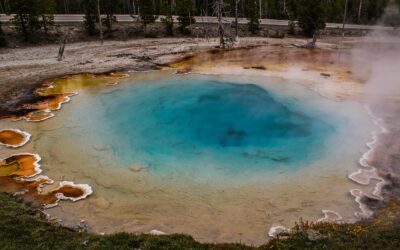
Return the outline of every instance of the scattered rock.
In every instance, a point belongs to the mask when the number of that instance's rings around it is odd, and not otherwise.
[[[87,60],[87,61],[79,63],[77,64],[80,65],[84,65],[93,63],[93,61],[91,61]]]
[[[14,198],[16,196],[20,196],[24,195],[30,191],[26,189],[23,189],[23,190],[15,192],[13,194]]]
[[[86,221],[85,220],[81,220],[77,225],[73,227],[73,229],[78,231],[81,232],[86,232],[88,231],[90,227]]]
[[[144,61],[153,61],[153,58],[149,56],[143,56],[142,59]]]
[[[324,235],[323,235],[319,232],[315,230],[311,229],[307,229],[305,233],[306,233],[307,238],[311,241],[318,241],[326,238],[325,237]]]
[[[273,226],[275,227],[271,227],[268,233],[269,237],[275,238],[279,236],[281,236],[288,235],[289,231],[288,229],[282,226]]]
[[[166,233],[159,230],[154,229],[150,231],[150,234],[153,235],[166,235]]]
[[[331,77],[331,74],[327,73],[321,73],[320,75],[324,77]]]
[[[39,211],[39,216],[40,218],[45,220],[50,221],[51,217],[50,214],[48,214],[43,211]]]

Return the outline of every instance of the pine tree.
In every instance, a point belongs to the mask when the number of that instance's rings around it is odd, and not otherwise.
[[[166,33],[168,35],[173,36],[174,33],[173,30],[174,25],[173,24],[172,9],[169,3],[167,1],[167,3],[162,5],[162,11],[165,16],[166,17],[162,20],[164,24]]]
[[[30,34],[40,29],[39,11],[38,0],[14,0],[10,2],[10,9],[11,13],[16,14],[12,20],[12,21],[16,26],[19,32],[21,32],[24,37],[26,41],[30,40]]]
[[[258,0],[250,0],[250,2],[248,4],[248,21],[249,19],[248,26],[248,30],[253,34],[255,34],[259,29],[260,22],[259,11]]]
[[[84,27],[87,33],[91,36],[96,34],[96,24],[98,21],[97,9],[96,2],[95,0],[85,0],[83,1],[84,9]]]
[[[117,22],[115,15],[115,13],[120,12],[122,8],[122,4],[120,0],[101,0],[101,7],[106,15],[106,17],[103,22],[107,28],[107,32],[111,32],[113,23]]]
[[[49,27],[54,25],[54,17],[56,4],[54,0],[39,0],[38,13],[38,14],[40,17],[40,24],[43,29],[44,29],[45,33],[49,33],[48,32]]]
[[[323,0],[315,0],[311,1],[307,0],[299,0],[298,11],[298,22],[300,27],[301,27],[304,34],[309,37],[315,37],[318,31],[325,28],[326,24],[325,19],[325,11],[323,3]]]
[[[154,23],[157,17],[157,16],[153,15],[155,14],[155,7],[152,0],[140,0],[139,2],[140,14],[140,18],[143,25],[144,29],[146,29],[146,26],[151,23]]]
[[[49,27],[53,24],[55,9],[55,4],[54,0],[14,0],[10,2],[10,7],[9,12],[15,15],[12,21],[16,26],[18,31],[22,33],[26,41],[31,40],[31,35],[43,28],[46,33],[47,33]]]
[[[2,28],[2,25],[0,21],[0,47],[5,47],[7,44],[7,42],[5,34]]]
[[[187,29],[187,26],[194,24],[195,22],[194,16],[196,12],[196,8],[192,0],[177,0],[176,3],[176,12],[178,16],[178,20],[180,25],[180,29],[182,33],[187,34],[191,32],[191,31]]]

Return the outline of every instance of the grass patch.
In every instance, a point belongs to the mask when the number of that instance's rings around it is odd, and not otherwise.
[[[139,235],[126,233],[121,233],[103,236],[85,232],[78,232],[47,221],[39,217],[39,211],[24,204],[4,193],[0,193],[0,249],[116,249],[213,249],[217,250],[232,249],[244,250],[251,249],[400,249],[400,200],[392,201],[387,208],[378,211],[375,219],[354,224],[346,224],[314,223],[301,222],[293,228],[290,234],[283,235],[265,245],[256,248],[239,244],[203,244],[196,241],[190,236],[177,234],[157,236],[144,234]]]

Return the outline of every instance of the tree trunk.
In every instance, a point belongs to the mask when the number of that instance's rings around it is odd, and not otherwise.
[[[111,14],[107,14],[106,20],[107,22],[107,32],[111,32],[112,30],[113,19],[113,15]]]
[[[348,0],[346,0],[345,3],[344,13],[343,18],[342,35],[343,39],[345,36],[345,27],[347,16]]]
[[[313,37],[312,41],[303,46],[301,46],[301,48],[312,49],[316,48],[317,39],[318,35],[318,31],[316,31],[313,36]]]
[[[102,22],[101,15],[100,4],[100,0],[97,0],[97,5],[99,24],[100,36],[101,44],[105,43],[104,42],[103,35]]]
[[[360,0],[359,4],[358,15],[358,22],[360,25],[361,21],[361,15],[363,3],[363,0]]]
[[[314,48],[316,45],[317,40],[318,32],[315,32],[313,36],[312,44]]]
[[[64,52],[67,39],[67,35],[60,41],[60,45],[58,55],[58,61],[60,61],[64,58],[63,57]]]
[[[189,20],[190,32],[191,36],[193,34],[192,23],[191,14],[190,9],[188,15],[189,13]]]
[[[44,30],[46,34],[48,33],[47,20],[46,18],[48,18],[44,15],[42,15],[42,21]]]
[[[286,0],[283,0],[283,13],[286,14],[287,13],[287,9]]]
[[[244,12],[244,0],[241,0],[241,5],[242,17],[245,17]]]
[[[224,49],[225,49],[224,31],[223,25],[222,22],[222,13],[223,3],[224,5],[223,0],[218,0],[217,8],[218,16],[218,20],[219,26],[218,30],[220,39],[220,47]]]
[[[235,32],[236,38],[235,37],[236,41],[238,37],[238,0],[235,0]]]
[[[65,14],[69,14],[68,11],[67,7],[67,3],[66,0],[64,0],[64,8]]]
[[[29,40],[29,36],[27,24],[25,19],[23,15],[19,14],[17,18],[19,18],[20,19],[21,27],[22,32],[25,39],[27,41]]]

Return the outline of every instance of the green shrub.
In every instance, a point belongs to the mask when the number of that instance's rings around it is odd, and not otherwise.
[[[249,14],[248,21],[248,29],[252,34],[256,34],[259,31],[260,27],[260,21],[258,1],[250,1],[250,2],[247,7],[248,9]]]
[[[300,0],[298,10],[298,22],[300,27],[301,27],[304,34],[309,37],[313,37],[318,31],[325,28],[326,24],[326,18],[324,4],[324,0],[315,0],[311,1],[307,0]]]

